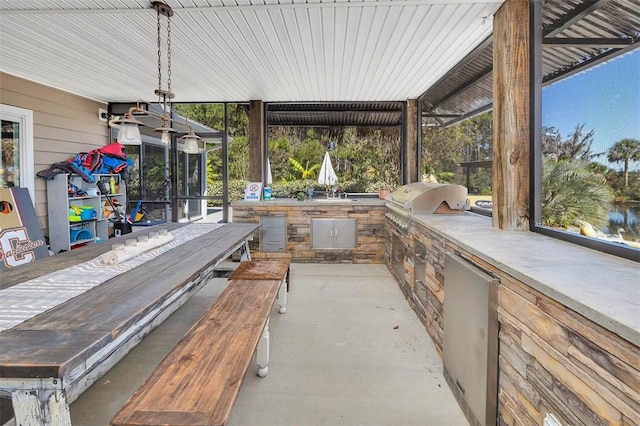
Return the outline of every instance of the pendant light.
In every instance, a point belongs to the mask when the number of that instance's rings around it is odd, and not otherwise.
[[[170,126],[170,118],[168,115],[170,111],[170,100],[174,98],[174,94],[171,90],[171,18],[173,15],[173,10],[162,1],[153,1],[152,4],[157,13],[157,46],[158,88],[154,91],[163,107],[162,118],[162,126],[153,130],[162,133],[161,140],[163,144],[168,145],[171,140],[171,134],[177,131]],[[166,37],[167,43],[167,89],[162,89],[162,55],[161,20],[161,16],[167,17],[167,33]]]
[[[195,154],[199,153],[199,149],[198,142],[201,138],[198,136],[191,130],[188,134],[180,138],[183,142],[184,146],[183,147],[183,151],[188,154]]]
[[[162,105],[163,111],[159,117],[162,121],[162,126],[153,130],[162,133],[161,140],[164,144],[169,144],[171,140],[171,134],[177,131],[170,126],[171,119],[169,115],[170,107],[170,100],[174,98],[174,94],[171,90],[171,18],[173,15],[173,10],[166,4],[162,1],[153,1],[152,4],[157,13],[157,55],[158,87],[155,91],[156,96],[158,96],[158,103]],[[141,137],[139,127],[137,127],[145,124],[133,118],[133,112],[140,112],[152,115],[156,115],[137,106],[131,108],[122,119],[114,120],[112,124],[119,125],[118,137],[117,138],[118,142],[125,145],[141,145]],[[162,55],[161,16],[167,17],[167,89],[162,89]]]
[[[164,1],[152,1],[151,3],[157,14],[157,53],[158,87],[154,92],[158,99],[158,104],[162,104],[162,114],[154,113],[143,108],[138,104],[127,111],[122,119],[112,121],[113,125],[119,125],[118,142],[127,145],[141,145],[141,137],[139,127],[145,124],[137,120],[132,116],[135,112],[158,117],[163,123],[153,131],[161,133],[161,142],[166,145],[170,144],[172,135],[177,132],[170,124],[176,122],[171,116],[171,101],[175,96],[171,89],[171,18],[175,12]],[[191,154],[199,153],[198,141],[202,138],[196,135],[185,119],[185,123],[177,123],[188,129],[188,133],[181,138],[184,152]],[[162,15],[167,18],[166,32],[167,70],[167,88],[163,89],[162,78],[162,30],[161,19]]]
[[[117,141],[121,144],[126,145],[141,145],[142,141],[139,126],[144,124],[143,123],[135,119],[132,115],[127,113],[123,119],[118,120],[119,128],[117,137]]]
[[[153,130],[156,132],[161,132],[161,142],[165,145],[166,145],[170,144],[171,140],[171,134],[178,132],[169,125],[169,120],[164,118],[164,116],[163,115],[162,122],[162,126]]]

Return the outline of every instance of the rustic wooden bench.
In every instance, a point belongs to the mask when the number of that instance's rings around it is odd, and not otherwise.
[[[226,425],[254,352],[258,351],[258,374],[262,377],[266,375],[268,358],[268,319],[280,288],[285,286],[283,276],[273,279],[259,280],[233,279],[205,314],[201,317],[113,418],[110,424],[114,426],[139,425]]]
[[[113,278],[72,299],[7,330],[0,333],[0,390],[11,395],[17,424],[30,425],[71,425],[68,405],[134,347],[154,328],[185,302],[213,276],[217,265],[237,250],[243,248],[252,236],[258,225],[226,224]]]
[[[279,291],[278,297],[279,311],[281,314],[286,312],[287,306],[288,293],[291,284],[290,269],[290,260],[284,260],[272,261],[266,260],[259,261],[245,261],[240,263],[236,270],[231,273],[228,278],[230,280],[236,279],[253,280],[269,280],[273,279],[282,280],[283,284]]]

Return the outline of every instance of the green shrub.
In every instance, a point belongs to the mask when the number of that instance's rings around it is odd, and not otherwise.
[[[302,193],[306,195],[306,188],[313,187],[315,191],[321,193],[328,189],[324,185],[318,184],[316,180],[312,179],[305,180],[297,180],[289,182],[275,182],[270,186],[272,197],[277,198],[296,198],[297,193]],[[350,193],[373,193],[377,194],[380,189],[388,189],[393,190],[397,189],[384,182],[367,182],[358,180],[356,181],[347,181],[339,184],[340,190]],[[232,202],[244,199],[244,191],[248,183],[246,180],[229,180],[229,201]],[[218,181],[207,184],[208,195],[222,197],[222,181]],[[219,200],[209,200],[208,207],[219,207],[223,204],[221,199]]]

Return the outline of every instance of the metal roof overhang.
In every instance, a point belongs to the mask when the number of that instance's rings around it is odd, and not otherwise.
[[[542,63],[543,71],[543,84],[547,85],[640,47],[640,0],[547,0],[542,3],[543,37]],[[492,108],[493,77],[492,73],[493,53],[492,37],[490,36],[437,82],[420,96],[423,112],[423,124],[429,126],[448,126]]]
[[[334,127],[338,126],[351,127],[379,127],[398,126],[402,125],[403,102],[363,102],[359,103],[349,102],[337,102],[332,103],[276,103],[267,105],[267,123],[271,126],[320,127]]]

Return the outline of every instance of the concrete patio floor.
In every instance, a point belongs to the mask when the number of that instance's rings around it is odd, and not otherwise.
[[[469,425],[442,376],[442,363],[424,329],[384,265],[293,264],[291,268],[292,283],[287,314],[278,314],[275,308],[271,318],[271,357],[268,376],[262,379],[256,376],[253,365],[247,374],[229,423],[235,426],[293,425],[298,426],[329,425]],[[107,425],[110,419],[154,368],[226,286],[226,279],[213,279],[70,406],[73,426],[90,426]]]

